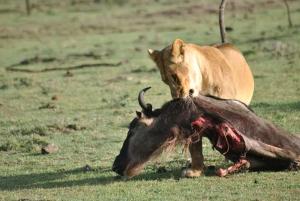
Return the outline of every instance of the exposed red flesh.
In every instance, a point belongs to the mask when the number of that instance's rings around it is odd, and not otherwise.
[[[194,128],[200,130],[203,128],[211,128],[213,129],[213,133],[208,133],[208,135],[217,135],[213,137],[216,139],[214,146],[214,147],[224,155],[230,151],[240,151],[244,150],[245,145],[242,137],[237,130],[228,123],[224,122],[218,124],[214,124],[212,120],[208,118],[202,117],[201,117],[192,122],[193,129]]]
[[[216,172],[216,174],[221,177],[223,177],[229,174],[239,171],[239,170],[249,166],[249,162],[245,159],[241,157],[245,149],[245,143],[242,136],[231,124],[226,122],[222,122],[217,124],[213,122],[210,118],[201,117],[192,122],[192,126],[200,132],[204,129],[208,128],[211,130],[205,135],[214,141],[214,147],[220,152],[230,159],[233,154],[238,157],[234,160],[238,160],[234,164],[226,169],[219,168]]]

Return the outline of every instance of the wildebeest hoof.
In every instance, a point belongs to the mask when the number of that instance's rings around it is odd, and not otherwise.
[[[300,158],[290,163],[289,170],[293,171],[297,171],[300,170]]]
[[[216,172],[216,175],[220,177],[224,177],[230,174],[237,173],[235,172],[240,172],[246,170],[248,170],[250,167],[250,162],[248,160],[244,159],[241,158],[240,160],[235,163],[231,166],[226,169],[219,168]]]
[[[202,170],[197,170],[189,168],[183,170],[181,175],[183,176],[181,177],[194,178],[192,177],[197,177],[201,176],[202,172]]]
[[[216,171],[216,175],[220,177],[223,177],[228,175],[228,171],[229,170],[220,168]]]

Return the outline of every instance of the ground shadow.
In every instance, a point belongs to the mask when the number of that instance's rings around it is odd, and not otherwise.
[[[109,185],[109,184],[122,182],[123,183],[139,181],[157,181],[170,180],[179,181],[182,179],[181,174],[183,167],[180,166],[175,168],[164,170],[166,171],[159,172],[157,168],[150,171],[145,172],[129,180],[125,180],[120,177],[113,174],[113,176],[97,176],[99,175],[110,172],[110,168],[85,172],[80,168],[64,171],[66,170],[61,171],[41,173],[26,174],[9,176],[0,176],[0,191],[9,190],[7,191],[26,189],[45,189],[60,188],[91,185],[91,186],[98,185]],[[66,178],[66,180],[61,180],[65,177],[75,174],[88,174],[92,172],[94,177],[72,180]],[[215,171],[222,166],[209,166],[204,173],[205,176],[216,177]]]
[[[71,180],[61,181],[64,177],[68,177],[75,174],[88,174],[91,172],[99,172],[99,174],[111,171],[109,167],[104,169],[85,172],[82,167],[70,170],[59,170],[55,172],[38,173],[7,176],[0,176],[0,190],[10,190],[21,189],[44,188],[57,188],[74,186],[89,185],[104,185],[113,182],[118,181],[112,176],[102,176],[93,178],[89,178],[80,180]]]
[[[139,175],[129,180],[125,180],[118,176],[116,176],[113,172],[112,176],[100,176],[112,172],[110,167],[98,169],[91,171],[84,171],[83,168],[79,168],[68,170],[58,170],[54,172],[38,173],[26,174],[7,176],[0,176],[0,190],[32,189],[37,188],[49,189],[54,188],[62,188],[75,186],[94,185],[107,185],[112,183],[138,181],[157,180],[159,181],[167,179],[173,179],[179,181],[181,177],[182,166],[175,167],[165,169],[161,171],[156,167],[152,167],[150,171],[143,172]],[[71,176],[76,174],[92,174],[89,178],[79,179],[67,179]],[[165,164],[168,168],[168,163],[172,163],[175,161],[170,162]]]
[[[75,180],[71,180],[61,181],[61,179],[71,174],[82,174],[83,171],[73,170],[62,172],[53,172],[33,174],[28,174],[18,175],[12,176],[0,177],[0,190],[30,189],[41,188],[45,189],[58,188],[62,188],[75,186],[94,185],[107,185],[112,183],[123,182],[127,182],[141,180],[157,180],[172,179],[179,180],[180,178],[179,170],[175,170],[169,171],[165,173],[158,173],[154,171],[150,173],[145,173],[138,176],[130,180],[124,180],[117,176],[96,176],[92,178],[81,179]],[[84,174],[89,174],[88,172]]]

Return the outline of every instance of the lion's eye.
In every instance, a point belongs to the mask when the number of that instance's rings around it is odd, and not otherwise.
[[[180,83],[180,81],[177,75],[173,74],[172,76],[171,74],[172,79],[175,83],[179,85]]]

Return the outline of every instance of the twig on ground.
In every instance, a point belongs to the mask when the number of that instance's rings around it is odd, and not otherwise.
[[[56,61],[60,61],[56,58],[54,57],[48,57],[42,58],[38,56],[34,56],[36,57],[28,58],[27,58],[15,64],[10,65],[8,68],[9,68],[22,65],[27,65],[37,63],[48,63]]]
[[[96,54],[93,52],[87,52],[85,53],[75,53],[67,55],[67,57],[76,57],[74,58],[82,57],[86,57],[96,59],[100,59],[104,56],[106,55],[100,55]]]
[[[13,66],[7,67],[5,68],[7,72],[8,71],[18,72],[33,73],[38,73],[54,71],[64,71],[81,69],[85,68],[98,67],[117,67],[121,65],[122,63],[123,62],[120,62],[116,63],[99,63],[87,64],[83,64],[67,67],[62,67],[46,68],[39,70],[26,69],[16,68],[11,67]]]

